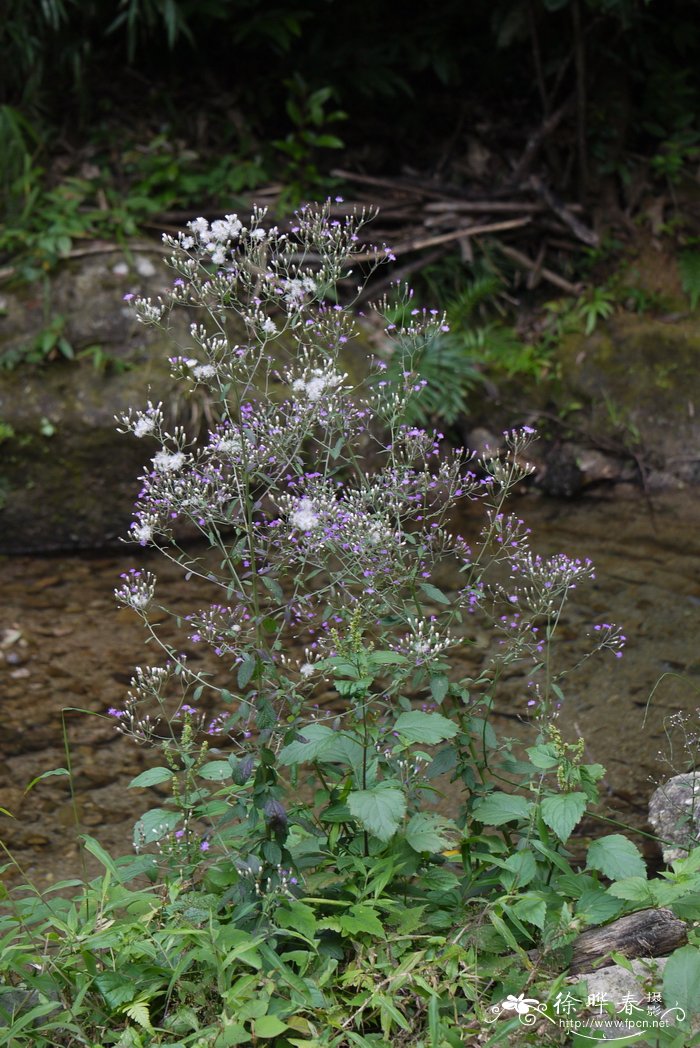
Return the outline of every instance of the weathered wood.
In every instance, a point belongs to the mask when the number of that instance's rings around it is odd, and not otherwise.
[[[620,918],[603,927],[588,929],[574,941],[571,974],[589,971],[606,963],[613,963],[610,959],[611,952],[617,952],[629,958],[662,956],[687,942],[687,925],[667,909],[647,909]]]
[[[573,284],[548,268],[542,266],[539,270],[539,275],[545,280],[569,294],[576,295],[581,292],[581,286]],[[536,267],[536,263],[521,251],[504,244],[497,242],[498,249],[507,257],[511,259],[522,268],[532,272]]]

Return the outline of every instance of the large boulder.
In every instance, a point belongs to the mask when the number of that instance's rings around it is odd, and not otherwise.
[[[172,279],[155,246],[151,254],[129,255],[133,262],[112,253],[95,254],[68,263],[40,289],[28,287],[2,293],[0,325],[0,359],[5,362],[0,382],[0,553],[100,547],[126,534],[142,468],[152,453],[145,443],[117,433],[114,416],[147,400],[163,400],[175,413],[188,410],[179,399],[166,362],[173,348],[156,329],[138,324],[124,296],[135,291],[156,298]],[[23,360],[50,327],[63,338],[76,359],[64,359],[57,345],[49,355],[55,358],[31,364]]]

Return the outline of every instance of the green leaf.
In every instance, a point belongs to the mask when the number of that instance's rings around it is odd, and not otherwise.
[[[160,808],[148,810],[135,824],[133,834],[134,845],[137,849],[145,845],[158,841],[167,836],[173,831],[180,821],[180,814]]]
[[[411,711],[399,715],[393,726],[393,730],[397,732],[403,739],[428,745],[432,745],[453,737],[457,734],[458,728],[456,724],[440,714],[420,711]]]
[[[663,975],[663,996],[667,1008],[681,1007],[684,1011],[686,1022],[693,1015],[700,1012],[700,951],[697,947],[686,945],[673,952],[665,965]]]
[[[285,766],[318,760],[338,763],[343,765],[358,766],[362,761],[363,749],[358,740],[351,736],[335,731],[326,725],[311,723],[300,729],[300,738],[284,747],[279,755],[279,762]]]
[[[122,875],[112,857],[96,839],[88,835],[85,835],[81,838],[86,851],[94,856],[117,880],[121,880]]]
[[[237,676],[237,681],[239,689],[244,689],[251,679],[255,671],[257,663],[255,656],[249,654],[245,654],[239,666]]]
[[[546,902],[539,893],[531,892],[520,897],[511,907],[516,916],[522,920],[534,925],[541,929],[544,927],[546,912]]]
[[[458,756],[456,747],[452,746],[447,746],[439,750],[426,770],[425,774],[427,778],[431,779],[454,770],[456,766]]]
[[[600,887],[585,889],[581,894],[576,904],[576,914],[584,919],[588,925],[596,925],[604,923],[617,916],[622,908],[622,902],[615,899]]]
[[[136,984],[129,979],[121,972],[109,971],[103,971],[96,976],[94,982],[106,1002],[111,1009],[116,1009],[120,1006],[133,1000],[136,993]]]
[[[265,587],[276,600],[282,602],[284,598],[283,592],[281,587],[277,580],[268,575],[263,575],[258,577],[260,577]]]
[[[279,907],[275,912],[275,921],[281,927],[297,931],[308,939],[314,939],[317,927],[317,921],[313,909],[302,902],[290,901]]]
[[[520,850],[511,855],[504,863],[500,879],[505,888],[510,891],[515,887],[522,888],[533,880],[537,873],[536,861],[531,851],[525,850]]]
[[[608,887],[606,891],[609,895],[619,899],[632,901],[643,902],[649,905],[654,905],[654,898],[651,884],[646,877],[637,875],[624,878],[617,881]]]
[[[207,762],[200,768],[198,773],[200,777],[208,781],[223,781],[229,779],[232,774],[232,769],[229,762],[216,760]]]
[[[151,1022],[148,1003],[144,1001],[138,1001],[125,1007],[124,1010],[127,1016],[144,1029],[150,1033],[153,1029]]]
[[[566,842],[574,828],[584,814],[587,804],[587,798],[585,794],[577,792],[573,792],[546,797],[541,804],[541,812],[543,820],[548,827],[553,830],[562,842]]]
[[[559,761],[553,745],[548,744],[529,747],[526,751],[531,762],[534,766],[540,769],[548,769],[557,765]]]
[[[407,657],[397,652],[386,650],[378,650],[371,653],[368,659],[368,664],[371,666],[394,665],[403,665],[408,661]]]
[[[334,734],[333,730],[326,725],[313,723],[303,726],[299,733],[300,738],[282,748],[278,758],[280,763],[286,766],[315,760],[325,744]]]
[[[254,1033],[256,1037],[267,1038],[275,1037],[281,1034],[288,1029],[288,1025],[280,1020],[277,1016],[271,1015],[264,1015],[254,1021]]]
[[[446,696],[449,688],[449,681],[447,677],[443,675],[433,675],[430,679],[430,687],[432,696],[437,704],[441,704]]]
[[[155,767],[143,772],[130,781],[127,788],[146,787],[171,780],[174,774],[169,768],[163,767]]]
[[[352,816],[366,829],[380,840],[387,841],[395,834],[405,814],[406,808],[406,799],[402,790],[379,783],[372,790],[352,791],[348,794],[347,803]]]
[[[642,857],[639,851],[631,841],[619,834],[613,834],[592,842],[588,849],[587,868],[598,870],[611,880],[620,880],[624,878],[638,876],[643,878],[646,874],[646,868]]]
[[[64,768],[57,768],[42,773],[33,779],[31,781],[25,789],[24,794],[28,793],[37,783],[47,778],[57,776],[69,776],[70,772]]]
[[[450,598],[446,596],[444,592],[432,584],[426,582],[422,582],[418,586],[429,599],[446,605],[451,603]]]
[[[366,933],[385,939],[385,930],[375,909],[369,906],[361,904],[356,904],[351,907],[348,913],[339,917],[339,922],[342,932],[348,936],[354,936],[360,933]]]
[[[495,792],[477,802],[473,812],[475,819],[486,825],[498,826],[513,820],[519,820],[528,818],[533,804],[521,796]]]
[[[431,812],[416,813],[410,820],[406,829],[406,840],[412,849],[417,852],[438,852],[450,846],[452,840],[449,834],[455,831],[456,827],[453,821]]]

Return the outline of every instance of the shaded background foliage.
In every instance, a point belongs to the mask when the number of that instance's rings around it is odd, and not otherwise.
[[[624,153],[686,152],[696,146],[700,78],[697,9],[692,0],[671,0],[663,5],[647,0],[472,0],[451,0],[407,18],[391,4],[313,0],[272,5],[257,0],[20,0],[7,4],[0,26],[0,96],[8,154],[3,162],[5,186],[18,171],[23,149],[32,155],[99,138],[99,125],[167,124],[201,148],[250,154],[254,139],[271,139],[290,130],[289,102],[296,96],[330,87],[329,103],[348,114],[342,137],[351,149],[375,149],[374,164],[421,163],[431,156],[435,143],[489,118],[502,124],[504,138],[521,142],[526,131],[572,98],[580,142],[592,156],[578,157],[578,168],[617,169]],[[571,162],[558,170],[561,188],[578,176]]]

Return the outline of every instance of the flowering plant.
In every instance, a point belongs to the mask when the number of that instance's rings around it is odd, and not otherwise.
[[[453,819],[429,810],[435,774],[454,769],[477,797],[492,787],[474,791],[475,755],[496,682],[506,663],[531,662],[532,706],[545,722],[561,692],[550,659],[552,638],[564,603],[578,580],[592,576],[592,565],[560,555],[545,559],[531,552],[527,527],[503,508],[509,492],[532,471],[525,455],[535,433],[528,426],[505,433],[502,447],[477,457],[462,449],[443,451],[440,435],[405,423],[407,407],[423,388],[410,357],[446,329],[444,316],[416,307],[409,287],[395,286],[398,309],[385,298],[372,309],[382,320],[382,349],[368,363],[378,379],[368,386],[350,379],[362,331],[349,305],[339,305],[339,284],[346,287],[367,213],[334,220],[327,206],[301,209],[288,231],[267,227],[265,212],[256,208],[247,226],[235,214],[211,223],[198,218],[178,237],[165,237],[176,278],[166,302],[138,299],[133,304],[140,321],[166,325],[171,308],[191,308],[193,351],[170,358],[174,373],[193,386],[203,386],[216,407],[216,420],[204,439],[190,438],[180,426],[168,431],[161,403],[121,416],[121,428],[157,441],[136,507],[131,539],[157,549],[211,589],[210,603],[186,617],[190,642],[210,648],[226,668],[216,679],[192,667],[160,638],[150,619],[157,586],[152,573],[132,570],[115,593],[140,615],[166,657],[165,666],[138,671],[124,710],[115,711],[122,733],[164,746],[168,766],[145,773],[137,784],[172,783],[174,811],[155,809],[137,824],[136,841],[191,860],[197,849],[248,863],[266,883],[273,871],[314,867],[307,855],[378,854],[401,839],[416,865],[460,839],[467,808],[456,804]],[[467,644],[465,624],[475,615],[487,615],[504,638],[478,679],[454,680],[447,653]],[[486,519],[473,539],[453,531],[452,514],[463,503],[482,503]],[[380,378],[394,346],[406,363],[399,385]],[[594,649],[622,649],[620,630],[598,626]],[[202,535],[214,557],[179,541],[183,531]],[[448,593],[434,585],[436,571],[446,564],[454,579]],[[225,759],[206,760],[210,737],[227,746]],[[215,693],[219,706],[213,718],[201,710],[204,691]],[[393,256],[385,245],[370,252],[376,263]],[[214,794],[196,779],[229,784]],[[430,748],[450,741],[437,755]]]

